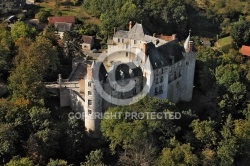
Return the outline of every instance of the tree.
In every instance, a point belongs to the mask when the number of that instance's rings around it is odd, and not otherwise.
[[[131,19],[132,18],[136,18],[136,16],[138,13],[136,5],[131,1],[126,2],[123,6],[122,6],[118,16],[119,19],[117,20],[121,21],[117,24],[119,24],[119,27],[127,28],[128,23]]]
[[[16,156],[12,158],[6,165],[7,166],[34,166],[34,165],[33,161],[26,157],[24,157]]]
[[[16,67],[20,66],[20,63],[22,63],[28,67],[31,68],[37,72],[37,74],[41,75],[43,78],[56,70],[59,63],[59,61],[57,49],[54,45],[53,47],[52,41],[47,38],[43,36],[38,36],[34,42],[32,44],[32,41],[26,39],[20,38],[22,39],[17,40],[16,44],[18,47],[18,52],[19,54],[16,59]]]
[[[239,81],[240,77],[238,70],[238,65],[234,64],[228,64],[226,65],[221,65],[217,67],[215,75],[216,77],[216,81],[217,79],[218,84],[223,86],[227,89],[234,83],[238,81]]]
[[[37,70],[37,72],[43,76],[45,76],[47,72],[52,72],[56,70],[59,62],[58,55],[56,47],[53,46],[52,42],[48,39],[42,36],[38,36],[36,39],[36,40],[30,47],[30,51],[26,58],[27,62],[26,63]]]
[[[61,0],[54,0],[55,4],[54,3],[55,10],[52,10],[55,12],[52,12],[56,15],[61,15],[60,7],[61,5]]]
[[[158,113],[168,115],[170,110],[175,113],[176,107],[167,100],[163,100],[156,98],[145,97],[144,99],[132,105],[121,107],[114,107],[110,108],[106,111],[106,115],[113,115],[118,112],[121,114],[119,118],[104,118],[101,122],[101,132],[105,138],[111,141],[110,147],[113,152],[117,148],[121,147],[124,149],[126,149],[134,146],[134,142],[142,139],[140,138],[147,138],[150,142],[152,141],[157,144],[165,144],[171,136],[173,136],[178,132],[180,128],[175,124],[173,120],[165,118],[166,117],[161,118],[145,117],[141,119],[137,119],[130,116],[125,118],[125,113],[130,113],[134,112],[136,114],[140,113],[141,114],[149,112]]]
[[[26,145],[28,155],[35,163],[44,164],[46,163],[49,158],[55,157],[57,152],[59,149],[59,145],[58,141],[59,141],[60,134],[56,129],[52,129],[46,128],[47,129],[40,130],[34,134],[31,134],[29,139],[27,140]]]
[[[182,166],[193,166],[198,165],[198,158],[194,153],[193,155],[192,150],[193,148],[189,145],[191,144],[181,144],[177,141],[174,139],[172,139],[170,144],[174,147],[172,148],[165,148],[163,149],[161,154],[157,161],[157,165],[162,166],[168,165],[169,166],[177,166],[175,165]]]
[[[18,133],[16,132],[11,124],[6,124],[0,123],[0,163],[2,164],[7,161],[7,160],[11,158],[11,156],[15,154],[16,152],[16,144],[18,140]]]
[[[0,76],[10,69],[11,67],[11,58],[12,60],[11,53],[12,40],[11,37],[10,32],[8,31],[6,26],[2,24],[0,24]]]
[[[27,139],[30,133],[30,129],[29,116],[27,109],[29,107],[25,100],[18,101],[12,102],[14,101],[2,100],[0,102],[0,112],[1,116],[0,123],[7,124],[11,124],[11,126],[18,134],[18,143],[19,143]],[[19,103],[20,101],[21,103],[21,104]]]
[[[31,101],[42,99],[43,99],[45,90],[42,81],[42,75],[38,73],[37,73],[36,69],[34,69],[30,67],[23,63],[21,63],[21,64],[17,66],[15,70],[11,72],[11,74],[8,80],[9,82],[8,88],[9,88],[11,95],[13,99],[17,99],[22,98],[27,99]]]
[[[81,163],[81,166],[104,166],[103,161],[102,163],[103,158],[103,154],[101,150],[99,149],[97,150],[89,152],[91,153],[87,156],[86,157],[87,161],[85,163]]]
[[[234,133],[237,140],[238,146],[239,144],[238,151],[239,159],[236,161],[241,165],[245,165],[249,163],[250,161],[250,151],[248,147],[250,146],[250,123],[249,118],[245,119],[239,119],[234,121],[234,125],[235,125],[234,129]]]
[[[10,69],[11,64],[10,61],[11,63],[11,59],[10,52],[8,50],[4,50],[0,45],[0,76]]]
[[[209,148],[206,148],[202,150],[202,165],[205,166],[217,165],[216,151],[213,150]]]
[[[234,136],[232,131],[233,129],[233,124],[230,113],[222,129],[221,134],[223,139],[219,142],[219,145],[217,149],[217,155],[219,159],[220,165],[223,166],[233,165],[234,163],[234,158],[236,154],[238,147],[237,149],[237,144],[235,136]]]
[[[160,16],[164,21],[167,25],[168,27],[175,28],[175,32],[171,31],[173,32],[169,31],[168,33],[176,33],[181,36],[182,35],[183,35],[186,29],[188,17],[185,5],[179,0],[177,1],[167,1],[167,3],[163,8],[161,13]],[[158,4],[157,7],[158,8],[159,8]],[[154,12],[156,11],[151,11]]]
[[[84,129],[84,125],[82,120],[77,119],[73,118],[75,119],[69,119],[66,128],[64,128],[65,132],[65,135],[63,141],[64,148],[65,154],[65,158],[69,161],[73,163],[76,163],[81,161],[82,160],[82,156],[86,153],[86,137]]]
[[[67,161],[59,159],[53,160],[54,159],[50,159],[48,164],[46,165],[49,166],[72,166],[68,164]]]
[[[153,144],[146,141],[142,141],[135,143],[135,146],[131,148],[126,149],[126,151],[120,154],[118,164],[121,165],[149,165],[153,165],[155,161],[155,157],[157,149]]]
[[[28,25],[23,22],[19,21],[18,21],[16,22],[15,22],[11,30],[11,36],[13,40],[14,41],[15,41],[19,38],[21,37],[28,38],[33,38],[35,36],[36,32],[37,31],[33,28],[30,28]]]
[[[50,111],[48,109],[41,107],[32,107],[29,111],[30,121],[32,125],[32,128],[33,132],[37,132],[37,131],[45,129],[51,125],[50,118],[51,118],[50,115]]]
[[[241,21],[239,22],[232,27],[231,33],[230,35],[232,36],[234,43],[237,48],[239,48],[243,45],[249,45],[250,43],[250,31],[249,26],[250,28],[250,22],[248,21]]]
[[[39,21],[44,22],[46,22],[48,18],[51,14],[51,11],[49,10],[40,10],[35,16],[36,19],[39,19]]]
[[[194,133],[196,138],[204,144],[208,146],[209,147],[213,145],[216,145],[217,135],[217,133],[215,131],[215,122],[210,120],[209,121],[205,120],[206,121],[200,121],[199,119],[194,119],[190,125],[193,129],[193,133]]]

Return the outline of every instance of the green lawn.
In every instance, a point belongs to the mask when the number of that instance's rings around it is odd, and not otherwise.
[[[215,45],[217,48],[221,48],[223,52],[228,52],[229,49],[232,48],[233,40],[231,36],[226,37],[222,38],[217,41],[216,41]]]
[[[84,20],[90,23],[94,24],[99,25],[100,23],[99,19],[96,18],[91,16],[80,6],[76,6],[72,5],[68,6],[61,4],[60,9],[63,15],[67,15],[74,16],[81,20]],[[38,2],[34,4],[38,6],[46,10],[52,10],[53,12],[54,6],[55,6],[53,1],[49,0],[45,0],[42,2]],[[61,1],[62,3],[64,2],[62,1]]]

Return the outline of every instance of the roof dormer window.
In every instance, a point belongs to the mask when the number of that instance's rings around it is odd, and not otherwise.
[[[169,57],[171,65],[175,64],[174,63],[174,56],[170,55]]]

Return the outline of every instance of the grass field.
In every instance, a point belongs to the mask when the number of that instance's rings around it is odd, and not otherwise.
[[[90,23],[94,24],[99,25],[100,23],[99,19],[96,18],[89,15],[81,6],[82,5],[74,6],[73,4],[69,6],[65,4],[63,0],[61,2],[60,10],[62,13],[62,15],[69,15],[74,16],[81,20],[84,20]],[[45,0],[42,2],[38,2],[34,4],[38,6],[46,10],[51,10],[53,11],[55,4],[53,0]]]
[[[218,48],[220,48],[224,51],[222,52],[227,52],[231,47],[232,49],[232,46],[233,40],[231,36],[226,37],[222,38],[217,41],[216,40],[215,46]]]

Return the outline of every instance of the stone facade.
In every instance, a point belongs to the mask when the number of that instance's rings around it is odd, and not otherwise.
[[[61,84],[61,106],[70,106],[76,111],[80,111],[84,112],[84,118],[86,130],[90,133],[92,137],[98,137],[100,129],[100,119],[95,118],[96,113],[102,113],[108,108],[117,104],[115,104],[106,98],[101,97],[101,93],[98,93],[99,88],[110,96],[110,98],[127,99],[140,93],[145,86],[149,88],[148,95],[157,97],[161,99],[168,99],[173,102],[176,103],[180,101],[191,101],[192,99],[194,73],[196,57],[196,54],[193,50],[193,43],[190,39],[190,32],[183,46],[180,46],[178,39],[174,36],[172,40],[168,41],[155,37],[156,35],[151,36],[142,24],[136,23],[132,28],[132,21],[129,24],[129,31],[115,31],[112,42],[108,42],[107,58],[103,62],[82,60],[82,62],[74,64],[76,66],[73,73],[77,73],[77,69],[79,69],[78,74],[74,74],[78,85],[70,85],[71,81],[69,79]],[[129,81],[134,81],[135,85],[133,89],[129,91],[119,92],[115,90],[117,85],[122,86],[128,84]],[[98,83],[101,85],[97,86],[96,78],[93,75],[98,65],[100,66]],[[115,83],[109,75],[115,75]]]

